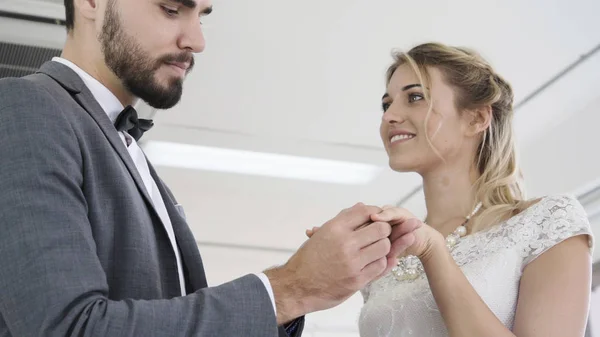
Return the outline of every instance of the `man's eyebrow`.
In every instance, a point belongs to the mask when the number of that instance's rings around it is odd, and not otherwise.
[[[198,5],[196,1],[194,0],[168,0],[179,4],[180,4],[190,9],[195,9]],[[201,15],[207,15],[213,12],[213,7],[212,5],[210,6],[205,8],[201,13]]]
[[[192,9],[196,8],[197,4],[194,0],[169,0],[169,1],[180,4],[188,8]]]

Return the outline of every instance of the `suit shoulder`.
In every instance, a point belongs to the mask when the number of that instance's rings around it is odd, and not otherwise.
[[[62,107],[57,100],[43,84],[26,78],[6,78],[0,80],[0,133],[0,137],[7,143],[10,137],[18,144],[34,139],[38,141],[50,141],[57,144],[61,139],[68,143],[73,143],[73,128]]]
[[[20,120],[25,122],[31,118],[51,118],[55,119],[61,115],[61,111],[60,106],[57,101],[48,90],[41,83],[23,78],[5,78],[0,80],[0,120]]]
[[[43,106],[47,109],[51,106],[57,106],[57,104],[50,92],[39,83],[23,78],[5,78],[0,80],[0,110],[4,110],[8,109],[12,106],[29,106],[34,105]]]

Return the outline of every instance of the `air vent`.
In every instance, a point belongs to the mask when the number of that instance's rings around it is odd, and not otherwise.
[[[0,78],[11,77],[22,77],[33,73],[44,63],[61,54],[61,50],[8,43],[0,42]]]

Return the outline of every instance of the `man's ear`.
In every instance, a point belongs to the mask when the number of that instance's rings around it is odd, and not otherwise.
[[[83,18],[88,20],[95,21],[97,17],[98,13],[98,0],[74,0],[74,8],[75,14],[79,13]]]

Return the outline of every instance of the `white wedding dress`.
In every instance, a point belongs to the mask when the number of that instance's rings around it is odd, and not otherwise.
[[[525,266],[553,246],[568,238],[583,234],[588,236],[591,251],[593,244],[593,239],[588,219],[580,203],[572,196],[551,196],[544,198],[521,213],[500,224],[474,234],[463,237],[453,249],[452,255],[476,291],[504,325],[512,330],[515,315],[521,275]],[[430,290],[425,273],[415,280],[399,282],[391,273],[367,286],[362,292],[365,302],[359,318],[359,329],[361,337],[399,337],[410,336],[427,337],[443,337],[448,335],[444,322]]]

